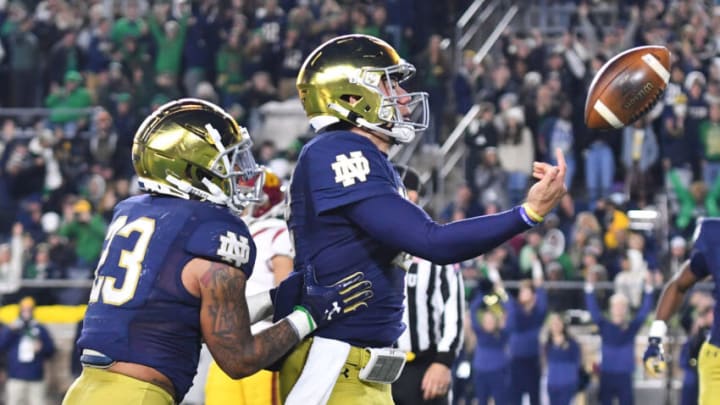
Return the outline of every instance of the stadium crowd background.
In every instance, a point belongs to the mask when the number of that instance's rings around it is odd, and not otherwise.
[[[568,160],[570,193],[558,210],[539,227],[475,260],[461,264],[470,299],[477,285],[495,268],[506,281],[526,279],[539,267],[547,280],[583,281],[589,272],[626,293],[633,307],[639,306],[645,272],[651,272],[656,287],[674,273],[687,254],[696,218],[720,213],[720,12],[704,1],[526,1],[542,14],[544,5],[562,5],[569,11],[567,28],[554,33],[515,25],[504,32],[490,55],[477,64],[472,51],[464,51],[454,68],[452,55],[441,39],[452,38],[454,24],[471,1],[384,0],[353,2],[330,0],[203,0],[197,1],[27,0],[0,2],[0,83],[0,121],[0,291],[4,305],[31,294],[40,305],[86,303],[87,289],[19,287],[22,280],[91,279],[114,204],[135,192],[130,154],[134,131],[146,114],[170,99],[188,95],[219,103],[253,133],[267,124],[260,108],[267,102],[296,99],[295,76],[307,52],[325,39],[344,33],[365,33],[384,38],[419,69],[409,88],[429,91],[432,124],[423,141],[428,151],[444,140],[460,118],[476,103],[482,108],[464,134],[466,159],[458,171],[465,180],[445,206],[427,207],[440,222],[507,209],[524,196],[533,159],[551,161],[554,148],[563,148]],[[603,133],[586,130],[582,122],[585,93],[595,72],[608,59],[624,49],[643,44],[666,44],[673,52],[672,78],[662,101],[635,127]],[[257,159],[287,178],[305,136],[280,149],[268,136],[257,145]],[[581,289],[549,289],[549,307],[554,311],[584,308]],[[643,210],[667,217],[666,228],[636,226],[630,210]]]

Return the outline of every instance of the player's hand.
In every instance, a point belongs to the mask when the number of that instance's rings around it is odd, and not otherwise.
[[[533,168],[533,177],[540,180],[531,187],[528,193],[526,202],[532,210],[542,216],[548,214],[560,201],[567,191],[565,184],[565,176],[567,168],[563,152],[558,148],[556,151],[557,166],[553,166],[546,163],[534,163]]]
[[[310,315],[318,328],[343,317],[353,312],[368,307],[368,302],[373,296],[372,283],[365,279],[364,273],[357,272],[342,279],[331,285],[320,285],[316,279],[314,269],[310,267],[304,271],[304,280],[305,284],[302,294],[300,306],[304,307]]]
[[[645,352],[643,358],[646,374],[651,377],[659,377],[666,369],[666,363],[664,357],[664,352],[660,337],[650,337],[648,347]]]
[[[421,384],[421,388],[423,392],[423,399],[428,400],[446,395],[451,385],[451,371],[447,366],[441,363],[432,363],[426,371]]]

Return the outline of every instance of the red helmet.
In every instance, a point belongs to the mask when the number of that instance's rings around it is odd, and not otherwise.
[[[267,168],[263,168],[264,172],[264,184],[262,190],[261,202],[250,204],[250,215],[255,218],[258,218],[263,216],[275,207],[283,203],[285,199],[285,188],[283,182],[277,175]],[[247,186],[253,186],[256,178],[249,180]]]

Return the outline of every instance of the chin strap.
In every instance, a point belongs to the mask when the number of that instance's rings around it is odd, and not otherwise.
[[[399,124],[395,124],[391,129],[384,128],[380,125],[372,123],[361,117],[355,113],[335,103],[329,103],[328,107],[340,114],[348,120],[363,128],[367,129],[374,132],[388,136],[391,140],[387,141],[392,144],[403,143],[409,143],[414,138],[415,133],[411,126]]]

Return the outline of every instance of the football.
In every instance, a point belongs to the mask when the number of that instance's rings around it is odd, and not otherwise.
[[[621,128],[631,124],[650,110],[660,98],[667,86],[670,75],[670,51],[664,46],[642,46],[627,50],[617,55],[604,64],[593,79],[587,94],[585,109],[585,122],[588,128],[595,129],[606,129]]]

